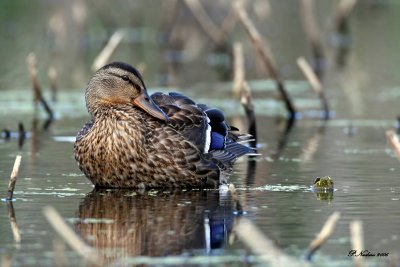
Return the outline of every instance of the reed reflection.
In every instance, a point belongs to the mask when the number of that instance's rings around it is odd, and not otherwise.
[[[77,216],[79,220],[75,223],[75,228],[89,244],[106,252],[110,259],[123,256],[156,256],[175,255],[194,252],[204,254],[212,254],[215,250],[226,246],[235,218],[233,202],[230,195],[220,195],[218,190],[166,191],[148,191],[140,192],[129,190],[113,190],[95,189],[84,198],[79,207]]]

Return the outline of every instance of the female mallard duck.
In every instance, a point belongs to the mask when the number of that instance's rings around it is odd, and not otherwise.
[[[224,181],[220,181],[220,175],[224,170],[229,170],[233,162],[240,156],[254,152],[254,149],[245,146],[237,142],[248,140],[247,135],[240,135],[232,133],[233,128],[225,123],[223,114],[220,110],[196,103],[187,97],[177,93],[156,93],[149,97],[145,85],[139,72],[133,67],[124,63],[115,62],[107,65],[98,70],[89,81],[85,94],[87,108],[92,117],[78,133],[74,148],[75,157],[83,173],[98,187],[138,188],[159,187],[215,187]]]

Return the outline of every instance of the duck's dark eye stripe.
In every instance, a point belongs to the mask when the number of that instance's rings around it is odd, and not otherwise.
[[[129,77],[127,75],[124,75],[120,77],[125,81],[130,81]]]
[[[132,84],[138,91],[139,93],[141,91],[141,87],[137,84],[136,83],[132,83]]]

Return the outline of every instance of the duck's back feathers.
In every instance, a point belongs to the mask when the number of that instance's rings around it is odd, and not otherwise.
[[[197,104],[189,98],[179,93],[172,92],[168,94],[156,93],[151,96],[153,100],[168,116],[170,120],[170,124],[174,129],[182,134],[187,140],[193,144],[202,152],[209,155],[212,159],[224,167],[228,167],[239,157],[243,155],[256,152],[255,150],[237,142],[240,138],[245,141],[244,135],[234,133],[237,129],[228,125],[225,121],[224,113],[218,109],[209,107],[203,104]]]

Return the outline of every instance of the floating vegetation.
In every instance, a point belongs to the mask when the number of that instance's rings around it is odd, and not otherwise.
[[[292,192],[299,191],[303,192],[310,191],[310,187],[309,186],[301,185],[287,185],[277,184],[275,185],[266,185],[257,187],[241,188],[235,188],[238,190],[250,190],[265,191],[284,192]]]

